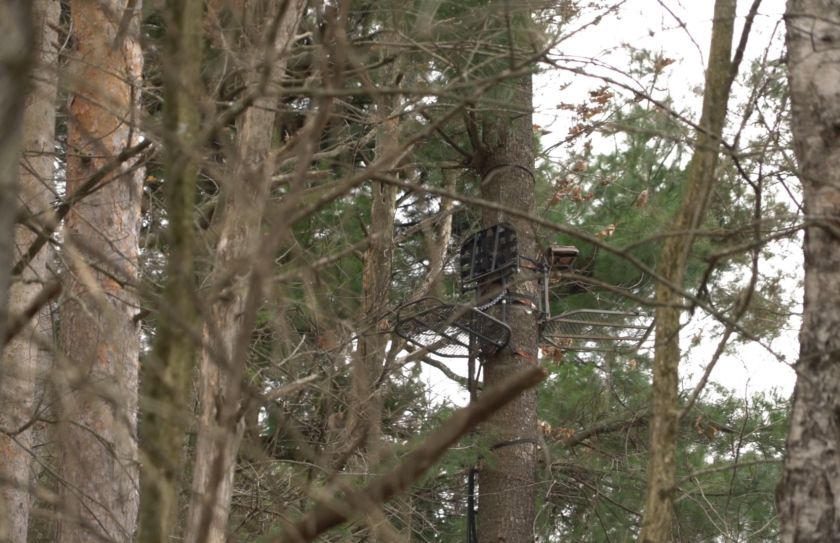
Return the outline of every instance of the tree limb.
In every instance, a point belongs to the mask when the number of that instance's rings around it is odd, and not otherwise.
[[[501,385],[486,392],[476,401],[459,410],[403,459],[391,472],[377,478],[362,489],[349,491],[341,498],[320,501],[310,512],[293,524],[285,527],[279,536],[268,538],[267,542],[303,543],[312,541],[320,535],[344,522],[369,512],[376,506],[384,503],[404,491],[421,476],[464,434],[515,398],[525,390],[535,386],[547,376],[542,368],[533,366],[515,375]]]

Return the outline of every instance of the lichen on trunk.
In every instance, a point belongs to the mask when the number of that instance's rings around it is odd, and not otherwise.
[[[145,458],[140,483],[141,499],[137,540],[141,543],[165,541],[175,535],[180,505],[179,500],[182,471],[185,461],[186,414],[190,411],[193,372],[198,345],[193,336],[198,320],[196,302],[193,213],[199,166],[193,157],[199,154],[200,105],[204,98],[201,88],[202,0],[172,0],[167,3],[162,70],[163,74],[164,181],[168,250],[165,282],[161,302],[167,306],[161,310],[151,354],[144,361],[142,391],[145,404],[140,431]]]

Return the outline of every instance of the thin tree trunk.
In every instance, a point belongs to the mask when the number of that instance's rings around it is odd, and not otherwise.
[[[383,449],[382,420],[384,403],[383,389],[386,385],[380,382],[385,365],[388,336],[386,332],[388,325],[381,320],[389,301],[394,244],[394,224],[396,209],[397,187],[382,182],[371,182],[371,219],[368,233],[369,243],[364,259],[362,293],[363,324],[365,332],[360,339],[358,357],[354,359],[352,382],[352,414],[353,444],[360,443],[360,464],[357,471],[371,475],[370,468],[378,465],[387,451]],[[375,139],[375,157],[391,155],[399,144],[398,118],[389,118],[393,101],[381,96],[376,98],[378,127]],[[366,520],[371,528],[372,541],[392,541],[396,530],[382,511],[376,511]],[[395,165],[387,164],[385,170]]]
[[[278,13],[269,2],[250,0],[246,6],[253,31],[249,39],[255,46],[249,53],[253,62],[248,68],[251,87],[258,85],[266,88],[239,120],[236,149],[237,155],[233,182],[223,187],[226,202],[221,232],[215,255],[211,283],[220,293],[212,305],[204,330],[204,342],[200,362],[200,428],[198,436],[192,486],[193,497],[190,505],[186,535],[187,543],[224,542],[230,512],[236,460],[245,426],[240,410],[241,382],[245,379],[247,343],[252,331],[244,320],[255,259],[260,259],[261,226],[273,171],[273,162],[269,157],[271,146],[275,140],[275,116],[278,88],[267,81],[282,79],[288,58],[287,54],[305,9],[306,0],[291,0],[285,4],[285,11]],[[265,43],[272,43],[274,51],[265,51]],[[263,71],[266,61],[270,72],[267,78]],[[275,29],[272,22],[279,22]]]
[[[446,257],[452,233],[452,212],[454,201],[449,198],[441,198],[438,216],[433,225],[423,230],[429,259],[429,270],[417,291],[423,295],[441,296],[443,287],[443,274],[446,262]],[[450,170],[442,170],[443,184],[443,189],[449,192],[454,192],[455,186],[455,174]]]
[[[694,239],[693,232],[701,226],[715,179],[715,172],[729,94],[734,73],[731,57],[736,0],[716,0],[715,5],[709,63],[706,73],[706,82],[702,112],[692,160],[689,166],[682,204],[669,230],[685,235],[667,237],[660,254],[657,270],[662,277],[676,285],[683,285],[687,261]],[[656,336],[652,398],[652,417],[646,500],[640,539],[645,542],[664,542],[670,539],[676,470],[677,430],[680,415],[678,401],[678,369],[680,358],[679,333],[681,296],[667,285],[659,283],[656,288]]]
[[[388,326],[380,322],[388,303],[391,281],[391,274],[394,246],[394,226],[398,188],[387,183],[373,182],[371,186],[371,220],[368,233],[370,240],[364,259],[363,280],[363,312],[366,331],[360,342],[360,363],[354,367],[354,380],[355,416],[365,434],[363,450],[366,466],[378,464],[381,443],[383,399],[376,386],[384,367],[385,353],[388,336],[384,333]],[[398,118],[389,118],[392,112],[392,101],[383,97],[377,97],[378,125],[375,141],[375,157],[387,156],[394,153],[399,144]]]
[[[146,402],[141,425],[142,447],[146,455],[141,476],[141,501],[139,515],[139,543],[163,542],[174,536],[180,509],[179,498],[185,454],[187,424],[185,414],[191,411],[193,369],[198,346],[192,335],[198,321],[196,308],[193,216],[198,174],[196,139],[200,121],[199,105],[204,98],[201,92],[202,0],[171,0],[166,3],[165,20],[165,43],[162,62],[163,78],[163,136],[166,147],[164,183],[166,198],[168,254],[166,279],[161,310],[152,353],[145,362],[142,390]]]
[[[797,376],[782,484],[779,490],[779,512],[782,526],[781,542],[823,542],[840,540],[840,376],[840,242],[836,231],[840,219],[840,64],[840,3],[836,0],[789,0],[786,13],[789,76],[794,147],[799,165],[804,197],[805,216],[813,222],[806,228],[804,242],[805,265],[804,300]]]
[[[483,543],[529,543],[533,541],[536,500],[537,403],[535,390],[531,389],[524,392],[493,415],[482,431],[492,450],[479,474],[478,539]],[[476,166],[481,178],[481,197],[530,214],[535,211],[535,192],[531,76],[525,76],[509,83],[511,95],[510,102],[517,110],[484,121],[482,148],[478,153]],[[486,389],[496,386],[526,366],[538,364],[538,333],[537,312],[521,304],[507,304],[505,308],[511,332],[509,344],[497,354],[484,361],[484,385]],[[520,256],[538,258],[534,227],[530,221],[508,216],[504,212],[486,211],[482,219],[486,227],[504,221],[516,229]],[[513,292],[536,299],[537,285],[535,280],[524,280],[524,274],[518,274],[509,280]]]
[[[131,541],[135,530],[139,498],[137,490],[138,466],[136,427],[139,349],[138,309],[134,288],[137,278],[142,172],[126,164],[102,183],[101,188],[74,205],[65,222],[63,258],[67,261],[68,279],[60,315],[60,345],[65,357],[56,378],[61,412],[59,435],[62,514],[57,527],[57,542],[82,543],[101,536],[117,541]],[[142,66],[137,17],[120,43],[114,41],[123,12],[135,3],[128,0],[72,0],[71,7],[75,47],[69,80],[75,90],[69,109],[67,172],[67,195],[71,197],[97,170],[140,139],[137,129],[130,124],[138,107]]]
[[[47,312],[39,311],[26,327],[3,349],[0,371],[4,377],[0,382],[0,439],[0,498],[0,508],[7,512],[7,529],[0,540],[21,543],[26,541],[32,497],[30,487],[33,482],[31,449],[33,442],[32,419],[35,415],[36,376],[43,351],[36,340],[36,335],[50,327]],[[49,212],[53,193],[53,174],[56,100],[57,96],[57,28],[60,10],[59,0],[35,0],[32,5],[34,27],[36,31],[37,66],[34,84],[23,111],[23,159],[19,168],[20,213],[31,224],[37,224],[39,216]],[[20,314],[29,306],[47,282],[47,251],[41,251],[14,281],[10,289],[9,314]],[[37,235],[29,227],[20,225],[15,228],[14,261],[26,253]]]

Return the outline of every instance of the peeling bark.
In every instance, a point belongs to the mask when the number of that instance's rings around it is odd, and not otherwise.
[[[840,3],[836,0],[789,0],[786,13],[789,76],[794,147],[800,171],[806,217],[812,222],[805,230],[804,246],[805,262],[805,286],[799,357],[796,367],[797,376],[782,484],[779,489],[779,512],[782,526],[781,542],[820,542],[840,540],[840,333],[840,243],[836,229],[840,223],[840,47]]]
[[[48,312],[40,310],[2,352],[0,364],[0,426],[0,479],[7,482],[0,485],[0,508],[7,512],[7,530],[0,540],[15,543],[26,543],[32,499],[30,488],[33,481],[32,466],[33,430],[30,423],[35,415],[36,379],[46,353],[35,338],[52,327]],[[36,225],[42,215],[51,211],[50,202],[53,196],[53,177],[55,118],[57,91],[57,27],[60,9],[58,0],[35,0],[32,5],[34,27],[36,31],[37,63],[33,85],[23,110],[23,155],[19,169],[19,215],[31,225]],[[10,288],[9,315],[22,314],[46,285],[48,278],[47,251],[41,251],[13,282]],[[30,226],[18,225],[15,229],[15,248],[13,261],[20,259],[37,237]]]
[[[133,540],[139,500],[137,489],[138,467],[136,426],[139,350],[138,308],[134,288],[137,278],[142,173],[127,163],[105,179],[100,189],[76,203],[66,217],[63,256],[68,268],[65,296],[61,307],[59,341],[64,360],[55,376],[61,413],[59,431],[61,491],[63,511],[57,526],[57,542],[78,543],[104,537],[117,541]],[[125,149],[139,142],[139,132],[131,124],[138,108],[142,61],[136,17],[132,17],[126,36],[116,48],[112,47],[128,0],[72,0],[71,11],[75,45],[68,80],[74,91],[69,108],[67,175],[67,194],[70,199],[91,176]]]

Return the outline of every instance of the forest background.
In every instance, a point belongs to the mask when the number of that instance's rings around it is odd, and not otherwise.
[[[225,0],[39,0],[5,2],[0,9],[0,404],[0,541],[443,541],[830,541],[840,536],[832,499],[837,480],[837,278],[836,110],[837,2],[810,0],[779,2],[720,0],[685,7],[678,2],[481,0],[392,2]],[[472,234],[502,222],[517,232],[520,258],[508,278],[465,290],[459,250]],[[450,359],[417,328],[416,307],[447,315],[440,327],[503,321],[509,338],[497,349],[471,339]],[[745,365],[789,384],[796,355],[791,330],[801,325],[796,390],[743,387],[730,368]],[[544,247],[577,246],[575,267],[549,266]],[[602,322],[575,323],[565,314]]]

